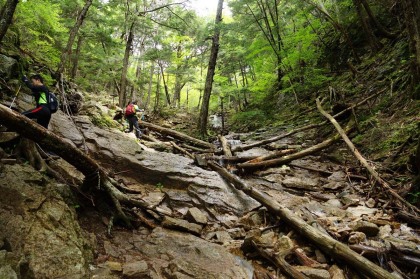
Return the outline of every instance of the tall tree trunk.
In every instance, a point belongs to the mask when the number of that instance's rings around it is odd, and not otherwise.
[[[201,104],[202,96],[202,91],[204,90],[200,89],[199,90],[199,98],[197,106],[197,109],[199,109]]]
[[[368,15],[370,19],[377,29],[379,34],[384,37],[390,39],[394,39],[398,36],[397,35],[396,33],[392,33],[387,30],[386,29],[377,19],[375,15],[373,13],[369,5],[366,0],[360,0]]]
[[[304,0],[304,1],[313,6],[322,14],[323,14],[328,21],[332,24],[335,30],[339,32],[344,36],[345,40],[350,48],[354,58],[357,63],[361,62],[360,58],[357,53],[352,40],[349,34],[345,28],[341,25],[339,21],[333,18],[325,8],[325,7],[321,5],[310,0]]]
[[[380,44],[375,36],[373,31],[369,23],[366,19],[364,15],[362,7],[361,0],[353,0],[353,3],[357,12],[359,19],[361,23],[368,42],[372,51],[372,53],[376,53],[380,48]]]
[[[163,65],[161,62],[158,62],[160,67],[162,78],[164,86],[165,93],[166,97],[167,104],[169,105],[171,104],[169,92],[167,84],[165,78],[164,70]]]
[[[140,57],[142,57],[144,50],[144,43],[145,37],[143,37],[140,42],[140,45],[138,49],[139,54],[138,56],[139,58],[137,59],[136,72],[135,76],[136,78],[136,82],[134,83],[133,90],[132,94],[133,100],[138,100],[136,99],[137,97],[138,90],[140,87],[140,83],[139,81],[141,77],[142,71],[142,62],[140,61]],[[142,101],[144,100],[139,100]]]
[[[150,102],[152,89],[153,83],[153,77],[155,65],[155,61],[152,61],[151,66],[149,79],[148,92],[147,98],[146,101],[145,108],[147,108],[148,107]]]
[[[56,72],[56,78],[59,79],[64,70],[66,62],[71,55],[73,43],[79,30],[82,25],[93,0],[87,0],[82,10],[78,16],[74,26],[73,27],[70,32],[69,38],[66,47],[63,51],[60,58],[60,62],[58,66],[58,68]]]
[[[155,102],[153,111],[156,112],[157,112],[159,108],[160,96],[160,87],[161,83],[160,85],[161,76],[160,71],[158,71],[157,82],[155,98]]]
[[[77,74],[78,66],[79,59],[82,45],[84,40],[84,36],[80,36],[79,34],[78,38],[76,52],[73,58],[73,64],[72,66],[70,79],[71,79],[73,82]]]
[[[181,66],[179,61],[181,60],[182,54],[182,49],[181,42],[182,41],[178,42],[177,50],[176,54],[177,58],[177,64],[175,74],[175,84],[174,88],[173,105],[176,107],[180,107],[181,84],[182,75],[180,72],[182,67]]]
[[[135,23],[133,21],[130,26],[127,38],[126,43],[125,51],[123,61],[123,67],[121,77],[121,79],[119,97],[119,103],[120,107],[124,107],[126,105],[127,101],[126,95],[127,75],[129,63],[129,60],[132,48],[134,37],[134,27]]]
[[[276,63],[277,79],[277,89],[280,90],[281,88],[281,80],[284,75],[283,71],[281,67],[282,61],[281,52],[283,45],[281,34],[280,23],[280,16],[278,11],[278,7],[279,1],[273,1],[272,5],[270,6],[271,1],[256,0],[256,3],[261,15],[258,15],[254,12],[249,4],[245,4],[262,32],[263,32],[264,36],[269,43],[277,59]]]
[[[0,14],[0,43],[5,35],[12,21],[15,10],[19,0],[7,0],[7,1],[2,8]]]
[[[207,135],[207,131],[208,115],[209,105],[213,82],[213,78],[215,73],[219,48],[220,26],[222,19],[223,0],[218,0],[218,6],[216,15],[215,26],[215,35],[214,33],[208,68],[205,85],[203,99],[200,111],[198,127],[200,134],[203,136]]]
[[[413,58],[411,60],[411,68],[412,76],[411,85],[412,97],[418,100],[420,99],[420,35],[420,2],[417,0],[402,0],[404,11],[406,26],[409,37],[409,48]]]

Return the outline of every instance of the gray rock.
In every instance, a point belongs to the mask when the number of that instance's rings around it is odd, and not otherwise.
[[[260,238],[261,244],[265,245],[266,246],[270,246],[274,244],[276,240],[276,236],[274,232],[273,231],[269,231],[267,232],[262,234]]]
[[[61,111],[57,111],[51,119],[49,127],[54,133],[60,136],[65,140],[69,142],[73,145],[78,147],[82,147],[84,140],[83,136],[80,132],[77,127],[71,119]]]
[[[124,264],[123,267],[123,274],[124,278],[132,279],[141,278],[148,278],[149,272],[148,266],[146,261],[135,261],[137,262],[132,262]]]
[[[16,279],[18,278],[16,273],[9,264],[5,266],[0,266],[0,278],[3,279]]]
[[[322,264],[326,264],[328,262],[323,252],[319,251],[321,250],[316,249],[315,251],[316,261]]]
[[[204,225],[207,224],[208,219],[207,216],[202,213],[198,208],[195,207],[193,208],[188,209],[188,211],[186,215],[186,219],[192,222]]]
[[[196,235],[200,235],[202,228],[202,226],[197,224],[191,223],[185,220],[177,219],[171,217],[165,216],[162,222],[162,226],[167,228],[180,230],[190,232]]]
[[[9,265],[16,266],[21,262],[25,262],[26,272],[34,274],[34,278],[86,278],[88,272],[88,265],[93,259],[93,244],[88,239],[80,228],[74,211],[69,208],[55,189],[55,185],[48,183],[43,175],[37,172],[31,166],[12,165],[4,166],[0,180],[0,235],[0,239],[4,239],[10,246],[11,258],[16,260]]]
[[[18,62],[14,59],[10,57],[0,54],[0,77],[7,79],[9,79],[13,77],[17,72],[18,74]]]
[[[137,251],[144,255],[148,259],[149,265],[154,270],[159,273],[168,274],[170,269],[170,274],[174,274],[178,272],[196,279],[206,279],[210,278],[219,279],[253,279],[253,268],[249,263],[230,253],[222,246],[204,240],[193,235],[171,231],[160,228],[156,228],[145,240],[138,240],[135,244]],[[159,278],[167,278],[165,275]]]
[[[293,241],[287,236],[284,235],[279,238],[276,245],[277,245],[277,250],[281,253],[285,252],[284,253],[293,249],[294,245]]]
[[[353,230],[360,232],[362,232],[367,235],[365,236],[372,237],[373,237],[377,235],[379,231],[379,227],[375,224],[365,221],[359,221],[353,226]]]
[[[331,278],[330,274],[327,270],[311,268],[312,267],[301,266],[297,266],[296,269],[301,272],[307,276],[312,279],[329,279]]]
[[[232,239],[229,233],[225,231],[217,231],[215,234],[214,238],[215,238],[217,243],[224,244],[232,240]]]
[[[354,232],[349,236],[348,243],[351,244],[358,244],[366,240],[366,236],[365,233],[361,232]]]
[[[370,208],[371,208],[375,207],[376,203],[376,201],[372,198],[369,199],[369,200],[365,202],[365,205]]]
[[[320,188],[317,186],[318,182],[318,181],[314,179],[309,178],[305,178],[286,176],[286,177],[282,182],[282,184],[286,187],[293,188],[302,189],[310,191],[316,191]]]
[[[74,118],[79,126],[80,125],[88,147],[97,160],[107,163],[114,162],[115,172],[123,171],[126,179],[134,180],[140,183],[145,184],[155,185],[159,184],[163,185],[164,192],[168,194],[172,210],[177,211],[179,207],[191,207],[192,197],[197,200],[199,204],[215,210],[220,213],[228,212],[239,215],[250,210],[259,205],[256,201],[250,198],[242,192],[235,189],[225,182],[222,178],[211,171],[205,170],[194,165],[193,160],[176,154],[161,152],[151,152],[141,149],[137,142],[124,133],[114,129],[105,130],[94,126],[87,116],[79,116]],[[178,197],[182,193],[183,195],[190,196],[188,201],[184,203],[178,204],[172,200],[172,196]],[[171,196],[170,191],[179,192]],[[60,125],[67,125],[68,120]]]

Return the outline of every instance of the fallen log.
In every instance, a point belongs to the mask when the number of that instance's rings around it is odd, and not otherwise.
[[[182,142],[181,146],[192,151],[198,152],[201,153],[215,153],[218,152],[213,149],[205,149],[199,148],[183,143]]]
[[[225,169],[212,162],[209,162],[210,167],[221,175],[224,179],[230,183],[237,189],[242,191],[246,194],[259,202],[266,207],[270,211],[276,214],[302,235],[307,238],[322,250],[333,257],[344,261],[356,270],[361,273],[372,278],[383,279],[394,279],[397,278],[385,270],[352,250],[347,246],[339,242],[328,235],[322,233],[307,223],[290,210],[277,202],[262,192],[252,187],[251,187],[236,176],[230,173]]]
[[[315,168],[308,167],[306,166],[302,166],[295,164],[292,163],[288,165],[291,167],[293,167],[303,169],[310,171],[317,172],[326,175],[331,175],[334,173],[332,172],[323,170]],[[368,178],[364,177],[365,176],[357,175],[347,174],[348,177],[363,180],[368,180]]]
[[[399,211],[397,214],[397,218],[398,218],[408,223],[409,224],[414,225],[420,227],[420,217],[403,211]]]
[[[285,134],[274,137],[250,144],[246,145],[242,145],[236,146],[232,148],[232,152],[243,151],[248,150],[253,148],[271,143],[287,137],[297,133],[309,130],[320,127],[327,124],[329,122],[327,121],[323,121],[323,122],[316,124],[310,124],[293,130]],[[337,117],[365,103],[371,99],[383,93],[386,90],[382,90],[378,92],[359,102],[334,115],[334,117]]]
[[[175,143],[176,142],[171,141],[170,144],[177,150],[190,157],[190,158],[195,159],[195,156],[193,155],[189,152],[183,148],[182,148]]]
[[[278,158],[295,152],[297,150],[295,149],[284,149],[286,150],[281,150],[268,155],[260,156],[246,162],[244,163],[256,163],[266,161],[272,159]]]
[[[227,140],[224,136],[220,135],[218,137],[220,142],[221,142],[222,147],[224,154],[228,157],[232,157],[233,155]]]
[[[384,190],[401,203],[409,208],[414,212],[420,214],[420,210],[416,207],[411,204],[401,197],[398,193],[394,191],[388,183],[380,177],[380,176],[369,164],[366,159],[365,159],[354,145],[340,125],[334,118],[323,109],[318,98],[316,101],[317,107],[321,114],[325,116],[334,126],[340,135],[346,143],[349,149],[359,161],[369,172],[375,180],[375,181],[381,185]]]
[[[285,274],[289,276],[294,279],[308,279],[310,278],[297,270],[284,259],[286,255],[282,254],[278,255],[274,255],[270,253],[264,249],[260,247],[253,241],[251,241],[251,244],[256,251],[262,256],[266,259],[274,264]]]
[[[151,130],[158,132],[163,135],[168,135],[181,140],[189,142],[198,146],[214,150],[216,149],[214,145],[210,143],[197,139],[177,131],[159,126],[154,124],[143,121],[141,121],[140,125],[150,129]]]
[[[58,136],[38,124],[30,119],[0,104],[0,123],[9,129],[17,132],[22,136],[36,142],[42,147],[49,151],[53,152],[72,165],[80,171],[85,177],[85,186],[94,191],[98,188],[104,191],[110,197],[119,216],[130,227],[131,223],[122,209],[121,203],[134,207],[138,207],[150,210],[154,210],[154,208],[143,201],[131,198],[117,189],[118,182],[109,176],[106,170],[102,167],[93,159],[83,152]]]
[[[290,162],[297,159],[313,154],[330,146],[334,143],[340,139],[340,135],[338,134],[318,144],[293,154],[276,159],[273,159],[255,163],[242,163],[237,165],[239,168],[247,170],[256,170],[264,168],[279,166]]]
[[[225,162],[225,161],[231,163],[246,162],[254,159],[258,157],[259,156],[234,156],[230,157],[226,156],[213,156],[209,155],[211,156],[206,156],[206,159],[209,160],[220,162],[220,161]]]
[[[368,258],[376,259],[382,257],[388,257],[392,259],[392,261],[405,265],[405,266],[416,267],[420,266],[420,258],[412,255],[407,255],[403,254],[399,249],[398,251],[395,247],[389,248],[379,248],[358,244],[348,246],[352,249],[352,250],[362,254]]]

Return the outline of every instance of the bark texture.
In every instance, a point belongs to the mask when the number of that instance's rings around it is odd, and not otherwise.
[[[65,68],[65,65],[71,55],[72,51],[72,47],[79,30],[83,23],[89,9],[93,1],[94,0],[87,0],[74,25],[70,32],[69,38],[66,47],[63,51],[61,55],[60,61],[56,74],[56,78],[59,78],[60,76],[63,72]]]
[[[215,74],[215,71],[217,62],[217,58],[219,50],[220,28],[220,23],[222,22],[222,18],[223,0],[219,0],[218,5],[215,23],[215,32],[213,38],[212,46],[210,56],[208,68],[205,85],[203,99],[200,111],[199,117],[198,128],[202,136],[207,135],[207,131],[208,115],[209,105],[213,82],[213,78]]]
[[[7,0],[7,1],[2,8],[0,12],[0,43],[5,35],[11,23],[13,18],[14,12],[19,1],[20,0]]]

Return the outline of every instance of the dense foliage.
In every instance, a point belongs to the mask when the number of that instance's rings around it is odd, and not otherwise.
[[[194,109],[200,106],[214,25],[214,15],[207,17],[199,16],[188,4],[169,0],[144,1],[94,0],[64,62],[62,56],[69,38],[69,34],[84,6],[85,1],[23,0],[17,6],[13,22],[2,42],[3,46],[16,46],[31,59],[55,71],[59,63],[64,63],[64,76],[74,81],[86,91],[105,96],[119,96],[120,105],[131,99],[138,99],[144,106],[157,111],[166,106]],[[400,34],[408,47],[409,41],[407,34],[402,31],[405,27],[402,3],[390,0],[379,1],[353,0],[295,0],[291,1],[269,0],[229,0],[225,5],[221,32],[220,49],[210,105],[210,113],[219,112],[222,100],[226,109],[241,113],[236,119],[272,117],[284,94],[291,94],[297,103],[307,97],[308,93],[326,89],[335,73],[354,70],[354,66],[393,40]],[[412,52],[406,51],[401,60],[408,61],[413,59]],[[4,5],[6,1],[2,0],[0,6]],[[214,11],[217,5],[214,1]]]

